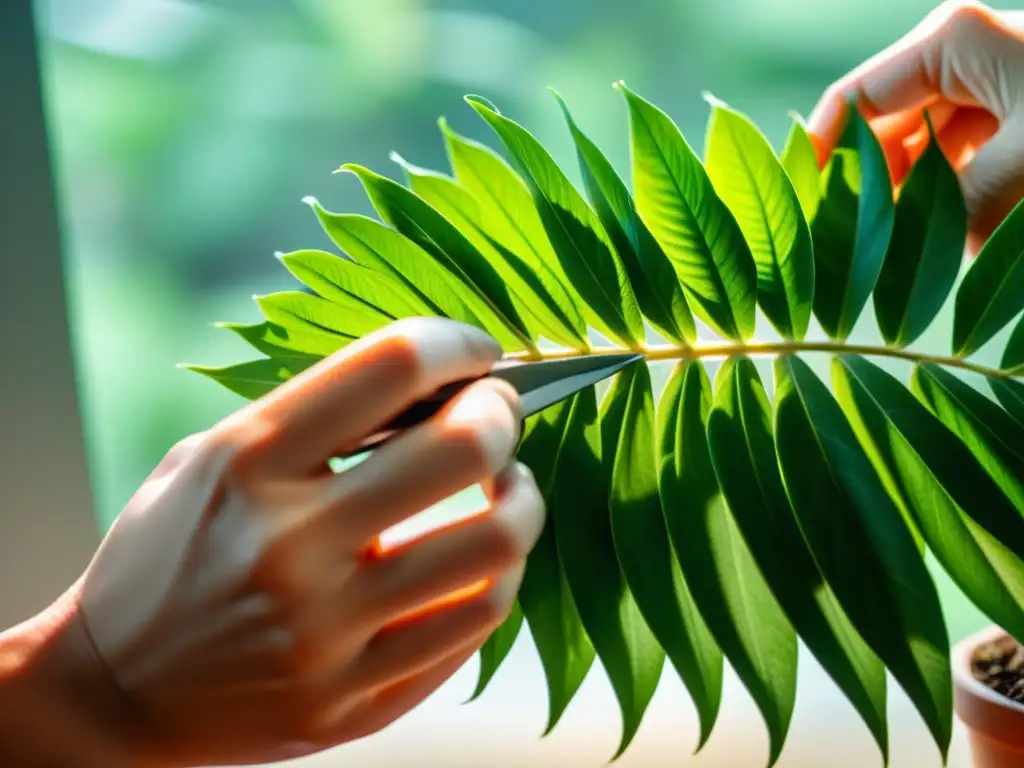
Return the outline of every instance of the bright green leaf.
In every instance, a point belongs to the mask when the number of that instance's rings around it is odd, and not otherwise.
[[[751,552],[774,595],[807,646],[859,712],[877,742],[885,762],[889,759],[886,715],[886,684],[884,667],[851,624],[815,562],[789,502],[779,470],[773,433],[771,407],[754,364],[749,359],[727,360],[718,372],[714,405],[708,420],[708,435],[714,469],[726,501]]]
[[[666,114],[628,89],[620,82],[615,86],[624,93],[629,106],[633,164],[633,184],[637,207],[643,219],[672,262],[681,280],[690,308],[721,335],[733,340],[748,340],[754,335],[756,314],[757,271],[749,248],[733,215],[718,196],[700,161],[675,124]]]
[[[850,108],[844,132],[823,173],[822,181],[824,192],[812,226],[816,272],[814,312],[826,333],[833,339],[844,341],[853,329],[876,285],[888,249],[893,227],[894,211],[892,184],[884,154],[874,133],[857,109]]]
[[[661,464],[659,489],[670,539],[695,602],[719,647],[752,697],[764,719],[770,738],[769,766],[775,764],[785,742],[793,712],[796,691],[797,657],[796,635],[763,578],[721,492],[716,479],[706,436],[706,423],[711,404],[711,386],[704,368],[698,361],[677,366],[662,398]]]
[[[426,202],[398,183],[356,164],[346,164],[340,169],[353,173],[361,182],[380,216],[396,230],[414,242],[446,268],[460,283],[460,297],[484,323],[487,330],[507,350],[534,349],[530,335],[511,298],[508,287],[493,267],[452,224]]]
[[[574,141],[586,191],[592,204],[623,262],[635,291],[642,312],[658,332],[675,344],[686,346],[696,340],[696,330],[693,318],[672,264],[639,216],[629,191],[610,163],[597,146],[578,128],[562,98],[556,94]]]
[[[467,97],[467,102],[493,129],[509,151],[520,174],[530,187],[537,209],[564,273],[589,310],[588,319],[594,327],[614,341],[631,348],[644,341],[645,335],[641,313],[625,270],[597,217],[541,144],[524,128],[490,108],[477,97]]]
[[[394,319],[435,314],[434,309],[389,274],[365,267],[356,262],[325,251],[307,249],[279,255],[280,260],[293,276],[327,300],[349,305],[354,298]]]
[[[302,337],[310,335],[295,329],[290,330],[266,321],[254,324],[228,323],[218,323],[217,326],[232,331],[258,351],[269,357],[283,359],[293,359],[316,362],[324,356],[303,351],[303,350],[320,346],[325,341],[332,344],[337,342],[329,335],[327,339],[319,338],[320,334],[315,334],[313,339]]]
[[[602,416],[602,438],[612,460],[611,521],[616,553],[627,583],[646,622],[689,690],[700,717],[701,729],[696,752],[706,743],[717,717],[720,696],[721,655],[700,616],[671,547],[659,496],[655,438],[655,412],[650,374],[647,365],[639,364],[625,369],[613,382],[605,402],[611,403]]]
[[[618,565],[610,518],[609,501],[611,465],[602,458],[602,432],[617,435],[623,426],[615,411],[621,411],[614,399],[606,400],[600,420],[595,390],[591,387],[575,396],[564,441],[556,465],[556,482],[552,507],[559,555],[584,627],[610,680],[620,705],[623,727],[620,743],[613,760],[623,753],[633,739],[661,676],[664,654],[640,613]]]
[[[795,189],[768,141],[749,118],[708,95],[712,109],[708,127],[705,165],[716,192],[733,213],[749,246],[757,268],[758,301],[767,318],[785,339],[802,340],[808,328],[813,303],[815,275],[810,231]]]
[[[821,172],[818,164],[817,153],[806,129],[797,116],[793,115],[793,122],[781,155],[781,162],[794,187],[807,222],[813,221],[818,209],[821,193]]]
[[[288,361],[269,359],[261,359],[220,367],[182,364],[178,367],[204,375],[220,384],[229,390],[249,400],[256,400],[299,373],[303,367],[294,361]]]
[[[256,298],[257,303],[266,318],[273,323],[286,329],[293,328],[301,332],[305,331],[327,335],[333,334],[354,339],[374,332],[392,322],[391,318],[354,299],[347,305],[325,300],[317,296],[299,291],[284,291]],[[340,342],[335,349],[340,348]]]
[[[819,567],[851,622],[907,693],[929,729],[944,759],[947,754],[952,731],[952,694],[948,636],[935,586],[902,516],[871,465],[838,403],[815,373],[801,359],[786,356],[775,360],[775,429],[779,463],[786,491],[803,533]]]
[[[509,615],[491,634],[481,647],[479,651],[480,663],[477,686],[468,701],[472,701],[478,698],[484,691],[511,650],[520,631],[524,620],[522,609],[517,599]]]
[[[932,133],[928,147],[915,163],[902,187],[896,207],[892,235],[874,294],[874,308],[879,327],[886,342],[900,347],[910,345],[926,330],[941,309],[957,278],[966,243],[967,214],[958,178]]]
[[[562,401],[530,419],[536,423],[518,449],[518,459],[531,469],[548,508],[545,526],[539,539],[529,554],[518,599],[538,651],[544,671],[549,695],[549,713],[545,735],[551,732],[580,687],[595,658],[594,648],[584,629],[559,558],[556,539],[556,522],[552,507],[554,489],[557,479],[556,466],[567,437],[566,431],[571,410],[571,401]]]
[[[540,334],[563,345],[582,350],[587,347],[585,328],[578,312],[567,316],[533,269],[517,255],[504,247],[487,233],[482,223],[483,217],[477,200],[453,179],[442,174],[415,166],[393,155],[406,172],[412,190],[426,201],[458,228],[508,285],[511,297],[533,338]]]
[[[1021,200],[989,237],[968,270],[956,293],[954,312],[952,349],[954,354],[965,357],[979,349],[1017,316],[1024,307],[1024,200]]]

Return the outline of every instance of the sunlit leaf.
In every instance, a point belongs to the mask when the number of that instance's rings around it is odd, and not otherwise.
[[[627,583],[646,622],[690,692],[700,717],[701,729],[697,750],[701,749],[711,733],[720,699],[721,656],[700,617],[670,544],[658,490],[658,466],[655,460],[655,412],[650,374],[646,366],[635,364],[618,375],[606,397],[607,407],[601,418],[603,445],[613,463],[610,503],[612,530],[616,553]]]
[[[495,111],[477,97],[467,97],[467,101],[494,130],[508,150],[520,174],[531,189],[535,204],[563,271],[588,308],[588,319],[595,328],[614,340],[631,347],[643,342],[645,336],[641,314],[627,274],[599,220],[541,144],[520,125]]]
[[[818,163],[816,150],[802,122],[794,114],[793,122],[781,155],[781,162],[794,187],[806,220],[813,221],[818,209],[821,193],[821,173]]]
[[[941,309],[957,278],[965,249],[967,229],[966,209],[958,178],[932,132],[929,144],[904,181],[896,207],[892,236],[874,294],[875,315],[883,337],[888,344],[906,346],[916,340],[928,327]],[[932,123],[926,118],[930,133]]]
[[[947,754],[952,731],[952,694],[948,638],[937,591],[902,516],[876,474],[838,403],[818,376],[799,358],[786,356],[775,360],[775,426],[778,458],[787,494],[815,560],[851,622],[907,693],[929,729],[943,757]]]
[[[876,136],[857,109],[850,108],[842,137],[822,175],[823,194],[812,227],[816,274],[814,312],[822,327],[831,338],[841,341],[846,339],[852,331],[875,287],[888,249],[893,227],[894,211],[892,184],[885,158]]]
[[[549,714],[544,734],[549,733],[556,725],[581,685],[595,658],[594,648],[584,629],[559,558],[556,539],[556,517],[552,508],[554,489],[557,478],[556,466],[567,437],[567,429],[572,401],[563,401],[534,417],[535,425],[519,447],[518,458],[531,469],[548,508],[545,526],[539,540],[529,554],[518,599],[541,660],[549,694]]]
[[[396,230],[417,244],[444,266],[459,283],[460,297],[483,323],[485,328],[506,350],[531,349],[533,345],[529,333],[512,300],[508,287],[494,267],[484,259],[460,231],[427,203],[397,182],[355,164],[345,164],[342,169],[357,175],[380,216]]]
[[[858,711],[877,742],[885,762],[888,758],[888,740],[886,718],[886,685],[884,667],[851,624],[815,562],[786,494],[777,462],[770,404],[754,365],[749,359],[729,360],[719,370],[713,407],[708,420],[708,437],[715,472],[731,512],[766,581],[800,637]]]
[[[354,339],[372,333],[393,321],[390,317],[353,298],[344,304],[299,291],[282,291],[277,293],[256,297],[256,301],[267,320],[286,329],[293,328],[299,330],[346,336]]]
[[[302,351],[308,348],[315,348],[324,344],[332,344],[337,343],[333,336],[324,334],[328,338],[320,338],[320,334],[305,333],[294,329],[290,330],[266,321],[260,323],[248,324],[226,322],[216,324],[220,327],[232,331],[255,349],[268,357],[316,361],[324,355]],[[315,336],[311,340],[308,336]],[[304,342],[303,337],[307,337]]]
[[[757,272],[750,250],[733,215],[719,198],[699,159],[673,121],[660,110],[619,83],[615,86],[624,93],[629,107],[633,166],[633,187],[638,209],[645,222],[672,262],[682,283],[690,309],[720,334],[733,340],[747,340],[754,334],[757,285]]]
[[[656,330],[670,341],[685,346],[696,339],[695,324],[672,264],[639,216],[629,191],[611,164],[597,146],[578,128],[562,98],[556,94],[576,146],[579,163],[587,194],[605,229],[620,255],[635,291],[642,312]]]
[[[988,238],[968,270],[957,290],[954,311],[952,346],[953,353],[959,356],[967,356],[978,350],[1017,316],[1024,308],[1024,200],[1021,200]]]
[[[718,486],[708,446],[706,427],[712,394],[706,371],[699,363],[689,363],[676,368],[664,395],[661,407],[669,412],[658,420],[663,428],[659,489],[670,538],[693,598],[713,637],[757,705],[767,727],[770,739],[769,766],[777,761],[789,730],[796,694],[797,651],[796,634],[769,589]],[[712,657],[705,662],[711,672],[718,661]],[[714,701],[717,707],[717,687]]]
[[[511,650],[520,632],[524,619],[523,612],[518,599],[514,604],[509,616],[491,634],[481,647],[479,651],[480,665],[477,685],[468,701],[476,700],[484,691]]]
[[[664,654],[640,613],[618,565],[610,518],[609,495],[612,467],[602,459],[602,433],[615,436],[622,428],[620,397],[607,400],[599,418],[595,389],[589,388],[574,396],[565,439],[556,463],[557,479],[552,507],[559,555],[584,627],[611,682],[620,706],[623,724],[621,739],[613,759],[621,755],[633,739],[661,676]]]
[[[784,338],[799,340],[806,334],[812,310],[814,293],[814,260],[810,232],[795,189],[764,134],[745,116],[708,94],[711,109],[706,146],[706,168],[717,194],[733,213],[749,246],[757,268],[758,301],[767,318]]]
[[[262,359],[224,366],[180,365],[179,367],[201,374],[217,382],[229,390],[249,400],[256,400],[295,376],[306,367],[293,360],[288,361],[269,359]]]

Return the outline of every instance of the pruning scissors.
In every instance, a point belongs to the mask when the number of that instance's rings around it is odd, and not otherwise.
[[[525,419],[617,373],[626,367],[643,359],[643,355],[630,353],[583,356],[533,362],[505,360],[496,363],[487,376],[503,379],[514,387],[519,395]],[[353,456],[375,449],[402,431],[425,421],[440,411],[443,407],[468,386],[484,377],[456,381],[441,388],[430,397],[416,403],[393,419],[380,431],[369,438],[348,455]]]

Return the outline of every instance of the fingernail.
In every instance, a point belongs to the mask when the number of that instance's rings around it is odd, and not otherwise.
[[[442,318],[416,318],[401,330],[416,348],[425,377],[431,380],[449,380],[482,373],[503,355],[500,344],[488,334],[476,327]]]

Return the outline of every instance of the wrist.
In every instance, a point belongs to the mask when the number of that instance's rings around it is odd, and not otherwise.
[[[166,765],[156,762],[145,731],[132,707],[123,697],[101,659],[95,654],[89,634],[77,609],[76,589],[72,589],[45,611],[22,624],[0,634],[0,764],[4,765],[96,768],[153,767]]]

